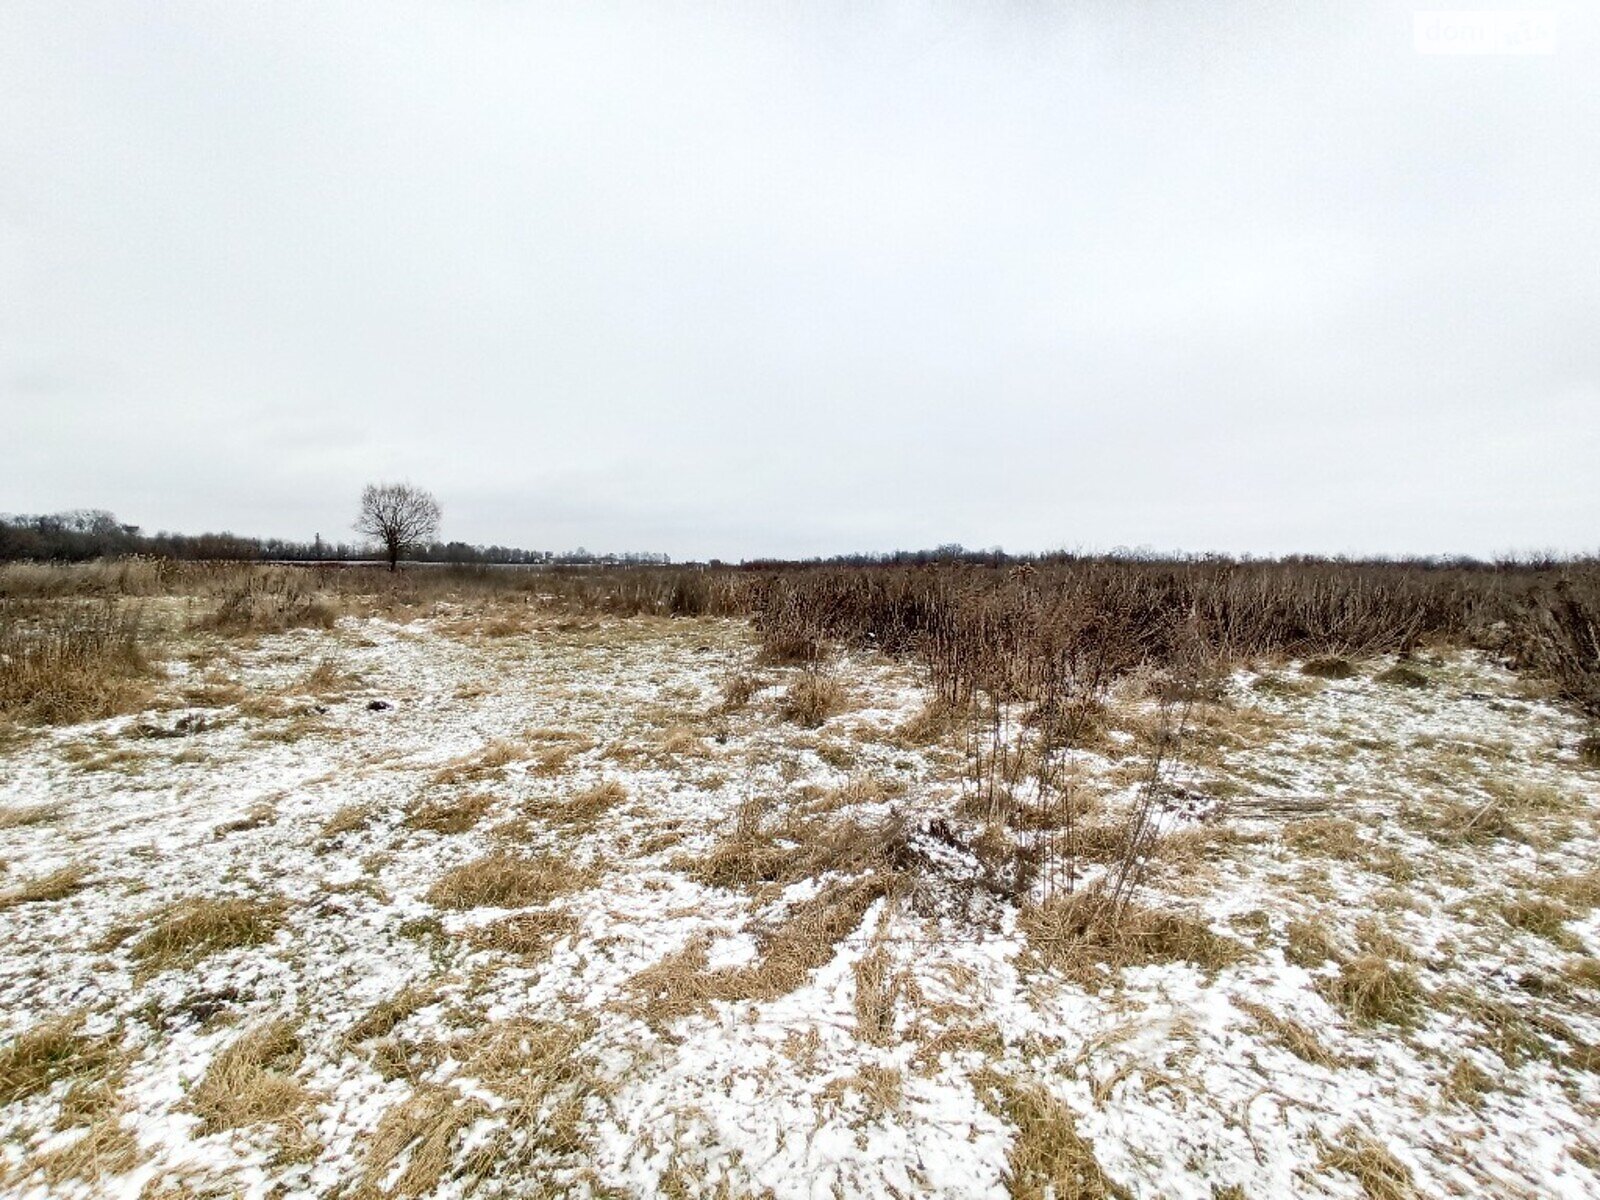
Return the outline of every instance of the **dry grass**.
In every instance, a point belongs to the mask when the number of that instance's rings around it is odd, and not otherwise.
[[[1322,1169],[1343,1172],[1354,1177],[1370,1200],[1415,1200],[1416,1196],[1410,1171],[1385,1148],[1367,1134],[1352,1125],[1342,1131],[1338,1143],[1323,1142],[1319,1163]]]
[[[75,1013],[47,1020],[24,1031],[0,1049],[0,1105],[7,1105],[46,1089],[59,1080],[92,1077],[103,1072],[113,1059],[114,1043],[110,1037],[91,1037],[82,1032],[83,1016]]]
[[[1131,904],[1115,908],[1101,891],[1093,888],[1058,896],[1023,909],[1018,922],[1040,960],[1086,986],[1099,986],[1126,967],[1184,960],[1210,972],[1242,960],[1247,950],[1235,940],[1216,934],[1201,919]]]
[[[145,645],[147,635],[141,610],[107,601],[95,605],[67,599],[34,604],[0,599],[0,715],[45,724],[66,724],[102,718],[138,709],[149,702],[151,669]]]
[[[312,1102],[309,1092],[292,1077],[304,1057],[303,1046],[290,1023],[280,1018],[245,1032],[216,1056],[188,1098],[187,1107],[201,1118],[200,1132],[204,1135],[235,1127],[292,1121]]]
[[[525,745],[503,739],[496,739],[477,752],[459,757],[439,768],[432,777],[433,782],[446,785],[478,781],[498,776],[508,764],[522,760],[528,755]]]
[[[1312,854],[1350,861],[1361,861],[1367,858],[1370,848],[1353,822],[1342,818],[1314,818],[1289,824],[1282,830],[1284,844],[1302,855]]]
[[[70,864],[45,875],[25,882],[0,894],[0,911],[26,904],[56,901],[64,898],[88,886],[89,870],[79,864]]]
[[[136,1136],[124,1127],[114,1114],[93,1122],[82,1137],[67,1145],[41,1155],[30,1165],[51,1185],[58,1186],[72,1180],[94,1183],[106,1178],[124,1174],[139,1164],[143,1159]]]
[[[1414,667],[1403,664],[1398,664],[1374,676],[1376,681],[1383,684],[1414,689],[1423,689],[1429,687],[1431,682],[1428,676]]]
[[[912,980],[909,973],[892,971],[892,961],[881,944],[856,961],[853,968],[854,984],[854,1007],[858,1036],[873,1045],[889,1045],[893,1040],[896,1010],[901,997]]]
[[[51,821],[62,812],[62,806],[57,804],[44,803],[31,805],[0,805],[0,830],[33,826]]]
[[[157,915],[154,927],[133,945],[130,955],[145,973],[193,964],[212,954],[229,949],[259,945],[271,940],[282,926],[285,906],[281,900],[190,898],[176,903]]]
[[[465,1098],[453,1088],[426,1084],[417,1088],[409,1097],[388,1109],[367,1141],[363,1175],[358,1195],[415,1198],[433,1193],[452,1165],[460,1135],[467,1127],[491,1115],[488,1107],[481,1100]],[[404,1156],[404,1167],[391,1181],[392,1169]]]
[[[603,1091],[580,1050],[591,1029],[585,1024],[519,1019],[495,1023],[468,1037],[439,1048],[463,1064],[462,1071],[504,1102],[494,1107],[475,1097],[465,1097],[453,1087],[425,1083],[384,1114],[368,1143],[359,1194],[416,1197],[432,1194],[447,1175],[476,1181],[492,1170],[503,1171],[507,1165],[528,1165],[543,1155],[573,1155],[585,1148],[585,1099]],[[469,1151],[464,1147],[462,1135],[469,1127],[491,1118],[499,1125]],[[517,1188],[516,1194],[545,1195],[537,1185]]]
[[[446,797],[420,802],[409,809],[404,823],[408,828],[449,835],[463,833],[472,829],[494,803],[494,798],[488,795],[477,794],[460,797]]]
[[[1307,660],[1300,669],[1302,674],[1313,678],[1342,680],[1351,678],[1359,674],[1350,660],[1338,657],[1320,657]]]
[[[903,1074],[899,1068],[864,1063],[856,1072],[833,1079],[822,1089],[821,1098],[825,1103],[840,1104],[850,1095],[859,1096],[864,1105],[866,1120],[880,1121],[898,1112],[902,1105],[904,1094]]]
[[[933,698],[895,729],[891,736],[892,744],[907,749],[933,745],[946,741],[962,730],[966,722],[966,713],[959,707]]]
[[[591,787],[578,791],[564,801],[556,804],[546,811],[550,819],[563,825],[588,826],[628,800],[628,793],[621,783],[611,780],[607,780]]]
[[[321,838],[332,839],[346,833],[355,832],[366,828],[376,815],[371,805],[355,803],[342,806],[325,822],[321,830]]]
[[[353,1048],[373,1039],[387,1037],[399,1024],[437,999],[439,994],[436,986],[411,984],[394,995],[379,1002],[351,1026],[344,1035],[342,1041],[347,1048]]]
[[[427,893],[428,902],[442,908],[461,910],[480,907],[517,908],[545,904],[559,896],[589,885],[595,876],[592,870],[576,866],[570,859],[557,855],[529,858],[505,852],[496,852],[450,871],[440,878]]]
[[[728,713],[740,710],[747,706],[756,693],[768,686],[768,681],[747,671],[739,671],[729,676],[722,684],[719,708],[721,712]]]
[[[828,873],[855,875],[867,872],[893,872],[906,865],[906,835],[903,821],[894,814],[872,822],[790,812],[771,820],[766,802],[757,798],[740,807],[732,827],[709,851],[677,857],[672,865],[707,886],[750,890],[770,885],[782,885]]]
[[[1513,928],[1534,934],[1569,949],[1581,949],[1582,943],[1565,925],[1578,914],[1564,904],[1536,896],[1521,896],[1505,903],[1500,910],[1502,917]]]
[[[990,1110],[1016,1128],[1003,1180],[1011,1197],[1022,1200],[1131,1200],[1131,1194],[1105,1174],[1094,1153],[1092,1145],[1078,1134],[1073,1112],[1041,1085],[1021,1082],[987,1069],[973,1081],[981,1099]]]
[[[1332,1068],[1340,1065],[1343,1060],[1324,1046],[1312,1030],[1291,1018],[1283,1016],[1256,1002],[1234,998],[1234,1006],[1250,1016],[1265,1033],[1303,1060],[1314,1065]]]
[[[1338,976],[1319,981],[1318,988],[1329,1000],[1358,1022],[1365,1023],[1382,1022],[1404,1026],[1414,1024],[1423,1012],[1425,995],[1414,970],[1406,966],[1397,966],[1381,955],[1366,953],[1340,965]]]
[[[692,939],[687,946],[634,976],[628,986],[630,997],[624,1007],[659,1030],[674,1020],[700,1010],[713,1001],[770,1001],[789,994],[804,983],[810,972],[832,960],[838,942],[856,929],[870,905],[887,891],[887,880],[871,878],[851,883],[833,885],[812,898],[795,905],[782,923],[758,932],[759,957],[756,963],[707,971],[708,940],[703,936]]]
[[[1286,930],[1285,958],[1291,963],[1309,969],[1318,969],[1331,960],[1339,961],[1342,957],[1339,946],[1329,933],[1324,922],[1296,919],[1289,923]]]
[[[579,921],[569,913],[553,910],[546,910],[520,914],[472,928],[465,935],[472,946],[530,958],[543,958],[557,941],[576,932]]]
[[[819,727],[845,707],[846,692],[836,679],[820,671],[807,670],[786,690],[779,705],[780,715],[785,719],[809,728]]]

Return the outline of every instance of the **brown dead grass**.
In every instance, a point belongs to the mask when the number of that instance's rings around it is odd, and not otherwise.
[[[581,790],[547,810],[550,819],[564,825],[588,826],[628,800],[628,793],[621,783],[612,780],[608,780],[591,787]]]
[[[422,984],[410,984],[396,994],[378,1002],[351,1026],[343,1036],[342,1041],[347,1048],[354,1048],[374,1039],[386,1037],[402,1022],[439,998],[437,986]]]
[[[431,1084],[418,1087],[409,1097],[386,1110],[366,1143],[363,1174],[358,1195],[415,1198],[430,1194],[437,1188],[454,1161],[460,1136],[467,1127],[491,1115],[490,1109],[481,1100],[465,1097],[452,1087]],[[384,1186],[394,1167],[404,1157],[406,1162],[399,1174]]]
[[[1320,968],[1331,960],[1338,960],[1342,957],[1339,946],[1329,933],[1324,922],[1296,919],[1289,922],[1286,931],[1285,957],[1291,963],[1309,969]]]
[[[497,777],[509,763],[520,761],[527,757],[527,746],[501,738],[490,742],[480,750],[457,758],[437,769],[432,777],[433,782],[448,785],[479,781]]]
[[[1323,1142],[1318,1164],[1324,1170],[1338,1171],[1353,1176],[1370,1200],[1417,1200],[1411,1172],[1384,1147],[1369,1135],[1352,1125],[1343,1129],[1337,1142]]]
[[[144,973],[191,965],[214,953],[235,948],[259,945],[271,940],[283,924],[285,905],[281,900],[193,897],[175,903],[156,915],[154,927],[133,945],[130,954]]]
[[[51,821],[62,812],[62,805],[45,803],[30,805],[0,805],[0,830],[31,826]]]
[[[1338,1067],[1343,1060],[1323,1045],[1312,1030],[1294,1019],[1276,1013],[1264,1005],[1252,1001],[1235,998],[1233,1004],[1251,1017],[1266,1034],[1306,1062],[1325,1067]]]
[[[1187,915],[1128,904],[1115,909],[1098,888],[1058,896],[1023,909],[1018,922],[1040,960],[1086,986],[1097,986],[1118,975],[1125,967],[1184,960],[1210,972],[1240,961],[1247,952],[1241,943],[1213,932],[1203,921]]]
[[[858,1037],[874,1045],[889,1045],[893,1040],[896,1012],[901,997],[912,981],[908,973],[894,971],[892,961],[884,947],[880,945],[858,959],[853,968],[854,984],[854,1007]]]
[[[1367,856],[1369,848],[1354,822],[1341,818],[1316,818],[1288,824],[1283,830],[1282,835],[1285,844],[1302,855],[1313,854],[1349,861],[1361,861]]]
[[[292,1025],[280,1018],[246,1031],[216,1056],[188,1098],[187,1107],[201,1118],[201,1135],[244,1126],[294,1121],[311,1103],[311,1096],[293,1076],[304,1057],[304,1049]]]
[[[432,1194],[448,1175],[472,1181],[528,1162],[538,1155],[576,1156],[586,1148],[585,1100],[605,1092],[581,1050],[592,1028],[582,1021],[562,1022],[521,1018],[492,1024],[471,1035],[440,1047],[440,1052],[462,1063],[462,1072],[504,1102],[495,1107],[446,1085],[420,1084],[408,1098],[386,1111],[368,1142],[359,1194],[416,1197]],[[491,1116],[501,1124],[468,1152],[461,1142],[467,1128]],[[515,1194],[537,1196],[548,1194],[537,1180],[516,1187]],[[404,1165],[390,1183],[396,1165]]]
[[[579,924],[575,917],[563,911],[546,910],[520,914],[471,928],[465,936],[472,946],[530,958],[543,958],[557,941],[576,932]]]
[[[376,814],[372,806],[368,804],[355,803],[342,806],[325,823],[321,830],[321,838],[332,839],[346,833],[359,831],[367,827]]]
[[[1093,1145],[1078,1134],[1073,1111],[1041,1085],[1017,1080],[987,1069],[974,1078],[974,1085],[984,1106],[1013,1126],[1015,1131],[1003,1179],[1013,1200],[1131,1200],[1131,1194],[1107,1175],[1094,1154]]]
[[[72,1013],[44,1021],[22,1032],[0,1049],[0,1105],[6,1105],[44,1090],[59,1080],[92,1078],[102,1073],[113,1060],[114,1040],[109,1037],[95,1037],[83,1034],[83,1014]]]
[[[495,802],[492,796],[479,794],[457,797],[440,797],[419,802],[409,810],[404,824],[411,829],[449,835],[464,833],[473,828]]]
[[[731,830],[706,853],[679,856],[672,864],[706,886],[748,890],[770,885],[782,885],[832,872],[845,875],[898,869],[905,863],[906,837],[903,821],[893,815],[871,822],[787,813],[777,820],[769,819],[764,802],[756,801],[742,807]]]
[[[69,864],[46,875],[29,880],[0,894],[0,911],[27,904],[51,902],[63,899],[88,886],[90,871],[80,864]]]
[[[780,715],[785,719],[809,728],[819,727],[845,707],[846,695],[844,688],[835,678],[820,671],[808,670],[786,689],[779,706]]]
[[[1414,970],[1408,966],[1397,966],[1381,955],[1367,953],[1341,964],[1337,976],[1319,981],[1318,988],[1324,996],[1358,1022],[1365,1024],[1381,1022],[1404,1026],[1413,1025],[1420,1017],[1424,1009],[1425,994]]]
[[[687,946],[637,974],[629,983],[625,1008],[658,1030],[714,1001],[769,1001],[788,994],[803,984],[809,973],[832,959],[838,942],[858,927],[869,906],[886,892],[890,882],[878,877],[830,886],[817,895],[794,906],[782,922],[758,932],[759,957],[756,963],[707,971],[708,938],[702,936],[692,939]]]
[[[467,909],[481,907],[517,908],[545,904],[560,896],[590,885],[595,877],[593,870],[575,865],[570,859],[558,855],[530,858],[506,852],[496,852],[448,872],[437,881],[426,895],[430,904],[449,909]]]

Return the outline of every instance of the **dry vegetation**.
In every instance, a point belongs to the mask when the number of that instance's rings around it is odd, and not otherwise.
[[[0,917],[33,957],[6,994],[49,996],[0,1043],[0,1111],[17,1146],[0,1184],[85,1195],[173,1146],[127,1120],[130,1104],[159,1104],[287,1195],[927,1193],[1040,1197],[1250,1193],[1292,1176],[1391,1200],[1466,1179],[1440,1112],[1481,1138],[1546,1137],[1593,1116],[1600,964],[1594,937],[1600,574],[1591,563],[1522,568],[1067,561],[1035,565],[604,571],[323,570],[192,564],[0,567],[0,710],[35,774],[0,806]],[[1552,1154],[1572,1179],[1600,1170],[1576,1143]],[[57,996],[94,997],[94,1016],[50,1016]],[[1538,1170],[1500,1148],[1489,1180]],[[921,1176],[903,1164],[960,1161],[971,1175]],[[1383,1120],[1350,1126],[1357,1093]],[[51,941],[73,983],[53,991]],[[190,1186],[165,1165],[147,1190]],[[67,736],[47,728],[131,714]]]

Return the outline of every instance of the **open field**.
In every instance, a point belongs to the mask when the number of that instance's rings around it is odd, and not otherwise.
[[[861,582],[858,596],[716,580],[665,585],[610,583],[447,580],[418,594],[240,567],[172,580],[170,566],[133,564],[111,579],[12,568],[9,718],[0,735],[0,1188],[6,1196],[810,1196],[1224,1197],[1595,1196],[1600,1185],[1600,755],[1579,672],[1496,624],[1427,598],[1391,632],[1377,619],[1412,593],[1329,592],[1351,641],[1290,642],[1228,622],[1233,641],[1177,639],[1198,608],[1133,623],[1163,638],[1122,645],[1099,609],[1080,625],[1034,601],[1042,579],[935,612],[915,584]],[[1096,634],[1028,651],[1067,626]],[[916,612],[917,645],[890,645]]]

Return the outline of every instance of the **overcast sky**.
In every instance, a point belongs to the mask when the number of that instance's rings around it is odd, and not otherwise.
[[[683,557],[816,554],[935,545],[1401,553],[1600,549],[1600,73],[1593,12],[1564,7],[1551,56],[1426,57],[1413,46],[1413,5],[968,3],[948,4],[155,3],[3,0],[0,20],[0,512],[100,506],[147,528],[346,538],[363,482],[406,477],[435,491],[448,538],[540,548],[655,549]]]

